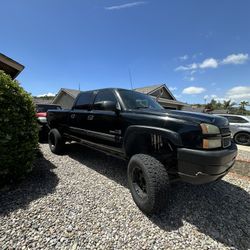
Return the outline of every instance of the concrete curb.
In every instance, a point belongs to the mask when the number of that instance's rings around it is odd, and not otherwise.
[[[250,163],[249,161],[241,160],[239,159],[238,161],[237,159],[232,169],[231,168],[231,172],[237,173],[237,174],[245,176],[250,177]]]

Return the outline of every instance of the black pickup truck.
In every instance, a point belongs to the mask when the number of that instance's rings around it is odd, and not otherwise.
[[[131,90],[113,88],[82,92],[78,95],[71,110],[48,110],[48,123],[50,128],[49,137],[49,145],[52,152],[60,155],[65,149],[64,145],[66,141],[74,141],[92,148],[129,161],[127,170],[129,187],[133,198],[138,207],[145,213],[150,214],[158,212],[166,206],[171,182],[178,180],[194,184],[202,184],[218,180],[228,173],[235,161],[237,153],[237,147],[231,140],[228,120],[222,117],[174,110],[166,110],[151,97]]]

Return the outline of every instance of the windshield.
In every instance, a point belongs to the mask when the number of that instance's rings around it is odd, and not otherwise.
[[[50,109],[56,109],[61,110],[61,107],[56,105],[48,105],[44,104],[46,105],[37,105],[36,108],[36,112],[38,113],[42,112],[46,112]]]
[[[129,90],[119,90],[119,93],[123,101],[126,108],[129,109],[141,109],[139,108],[146,109],[154,109],[161,110],[164,108],[154,100],[151,97],[144,94]]]

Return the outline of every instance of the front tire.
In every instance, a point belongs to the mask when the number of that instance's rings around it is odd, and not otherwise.
[[[49,133],[48,138],[49,145],[51,152],[55,153],[56,154],[62,154],[64,149],[65,143],[65,141],[60,133],[57,129],[51,129]]]
[[[131,193],[134,201],[141,211],[142,210],[146,214],[153,214],[158,213],[163,210],[167,206],[169,190],[169,180],[167,172],[163,164],[153,157],[148,155],[142,154],[135,154],[131,159],[128,166],[128,182]]]
[[[250,144],[250,134],[246,132],[240,132],[238,133],[234,136],[234,140],[237,144],[242,145],[249,146]]]

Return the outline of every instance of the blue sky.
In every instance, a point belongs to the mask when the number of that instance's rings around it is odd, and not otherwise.
[[[74,0],[70,1],[62,0],[10,0],[1,2],[1,13],[0,18],[1,28],[0,51],[26,66],[18,78],[24,88],[35,96],[48,93],[57,93],[61,87],[78,89],[79,83],[82,90],[106,87],[119,87],[130,88],[129,69],[131,72],[134,88],[153,84],[164,83],[171,89],[178,100],[190,103],[204,103],[204,96],[208,101],[213,97],[221,100],[230,98],[237,102],[250,99],[250,1],[216,0],[203,1],[197,0],[182,1],[152,0],[140,1],[118,0]]]

